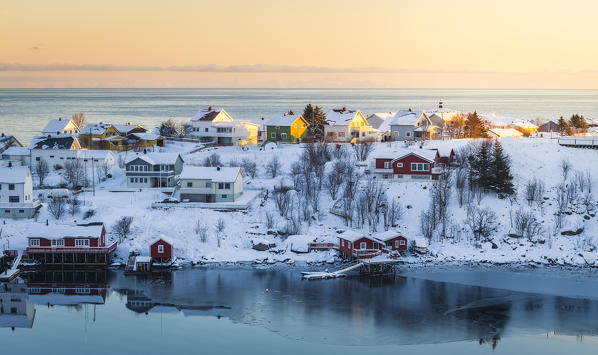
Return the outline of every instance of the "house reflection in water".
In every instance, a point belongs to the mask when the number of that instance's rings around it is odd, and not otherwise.
[[[150,313],[181,313],[185,316],[213,316],[218,318],[225,317],[230,317],[231,308],[226,306],[202,305],[198,305],[178,304],[174,303],[170,300],[163,300],[153,299],[147,296],[143,290],[131,290],[127,289],[119,291],[127,295],[127,299],[126,308],[127,308],[137,313],[149,314]]]
[[[29,298],[27,291],[27,286],[22,279],[18,278],[9,283],[0,283],[0,327],[10,327],[14,330],[16,328],[32,328],[35,316],[35,308]]]

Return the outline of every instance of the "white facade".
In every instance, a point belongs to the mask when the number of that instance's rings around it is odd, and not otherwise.
[[[200,109],[198,113],[186,125],[186,136],[190,138],[195,138],[205,142],[228,145],[253,145],[257,144],[259,124],[247,122],[234,121],[232,117],[223,109],[218,111],[210,107],[206,109]]]
[[[9,218],[28,218],[33,216],[40,203],[33,198],[33,186],[32,177],[29,168],[24,166],[9,166],[5,167],[0,167],[0,217]]]
[[[64,164],[69,161],[78,160],[87,165],[90,170],[92,168],[92,164],[96,164],[99,166],[104,163],[111,167],[116,163],[116,158],[114,153],[110,151],[94,150],[80,150],[58,149],[31,149],[31,164],[34,168],[41,159],[45,160],[51,169],[58,165],[64,167]],[[26,159],[26,165],[29,165],[29,159]]]
[[[70,136],[77,136],[79,133],[79,129],[75,123],[71,119],[67,120],[60,118],[58,119],[54,119],[50,121],[42,131],[42,134],[45,136],[54,137],[67,135]]]
[[[182,201],[199,202],[234,202],[243,192],[243,177],[240,168],[236,167],[207,167],[185,166],[181,174],[180,179],[181,183],[180,194]]]

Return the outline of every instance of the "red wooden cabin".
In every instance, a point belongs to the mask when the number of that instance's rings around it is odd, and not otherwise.
[[[382,179],[400,182],[400,181],[427,180],[437,180],[441,173],[440,164],[440,156],[437,150],[420,149],[418,150],[405,150],[397,152],[393,152],[385,153],[374,158],[374,174]]]
[[[339,236],[339,251],[344,255],[348,257],[365,258],[370,258],[381,254],[381,250],[383,246],[379,241],[354,231],[346,231]]]
[[[385,249],[389,251],[394,251],[403,252],[407,250],[408,246],[407,239],[399,233],[391,230],[382,232],[373,235],[373,239],[377,240],[383,244]]]
[[[160,238],[154,241],[150,246],[150,254],[151,258],[159,262],[163,262],[168,261],[173,259],[174,255],[173,241],[168,238],[164,237],[160,237]]]

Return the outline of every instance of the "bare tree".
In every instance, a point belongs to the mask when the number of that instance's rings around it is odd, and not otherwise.
[[[569,173],[571,169],[571,164],[568,159],[563,159],[561,162],[561,173],[564,181],[566,181],[568,178]]]
[[[246,158],[242,160],[241,165],[244,175],[252,178],[256,178],[258,170],[257,165],[255,161],[247,158]]]
[[[268,211],[266,211],[264,216],[265,216],[266,229],[271,230],[273,229],[275,225],[275,221],[274,214]]]
[[[69,201],[69,211],[70,211],[72,216],[74,216],[79,210],[80,206],[80,202],[78,198],[78,195],[73,193]]]
[[[365,161],[374,149],[374,140],[372,139],[364,139],[359,142],[359,144],[354,144],[353,147],[356,158],[359,161]]]
[[[385,210],[385,228],[387,229],[390,227],[396,227],[397,223],[401,218],[405,212],[402,205],[398,202],[396,198],[392,198],[392,200],[388,206]]]
[[[431,241],[433,236],[434,228],[435,230],[434,225],[433,218],[430,214],[429,211],[423,211],[420,215],[420,231],[424,237],[425,238],[429,241]]]
[[[98,163],[95,169],[96,169],[96,174],[99,181],[104,181],[106,180],[110,170],[110,167],[106,161],[105,160]]]
[[[281,179],[279,186],[275,186],[272,194],[273,198],[281,216],[286,217],[287,213],[289,210],[291,201],[291,197],[289,193],[290,188],[284,186]]]
[[[458,197],[459,205],[461,208],[463,206],[464,198],[464,192],[467,180],[468,174],[468,173],[466,169],[462,167],[458,167],[455,172],[455,185],[457,192]]]
[[[197,220],[196,223],[194,230],[197,236],[198,235],[199,237],[201,242],[204,243],[207,241],[208,230],[209,230],[208,226],[201,222],[201,220]]]
[[[524,237],[531,241],[538,236],[543,233],[543,229],[540,222],[537,219],[533,212],[520,209],[515,212],[513,224],[517,235]]]
[[[473,234],[475,240],[479,242],[482,238],[487,239],[492,233],[496,228],[497,224],[496,219],[496,214],[492,210],[488,208],[484,209],[469,207],[467,213],[467,217],[465,223],[470,229]]]
[[[559,231],[562,226],[563,217],[565,213],[568,208],[569,201],[567,195],[567,188],[565,184],[561,182],[556,188],[556,204],[557,210],[555,214],[555,231]]]
[[[66,211],[67,207],[66,203],[66,199],[61,197],[54,197],[56,198],[51,198],[48,204],[48,211],[53,215],[55,219],[59,220],[61,217]]]
[[[40,162],[39,160],[36,165],[34,170],[35,174],[38,178],[39,183],[39,187],[42,187],[45,179],[48,176],[49,172],[49,166],[46,160],[42,158],[40,158]]]
[[[86,181],[86,170],[84,165],[80,159],[72,159],[74,160],[67,161],[64,165],[64,177],[67,182],[71,188],[75,188],[75,187],[84,185]]]
[[[270,178],[276,178],[280,172],[281,164],[279,159],[278,156],[275,156],[266,164],[265,168],[266,172],[272,177]]]
[[[336,161],[333,166],[331,171],[327,174],[324,182],[324,186],[328,191],[330,195],[332,200],[336,200],[338,192],[343,182],[344,174],[345,170],[344,167],[344,163],[340,161]]]
[[[217,244],[220,249],[221,246],[221,238],[224,231],[226,227],[224,220],[222,218],[218,218],[215,227],[217,239]]]
[[[86,118],[84,114],[85,113],[76,113],[72,115],[72,120],[79,129],[79,130],[83,129],[86,124]]]
[[[221,161],[220,155],[216,153],[212,153],[210,156],[206,157],[203,161],[203,166],[212,167],[219,167],[223,166],[222,162]]]
[[[544,182],[540,179],[534,178],[529,180],[526,184],[524,189],[525,197],[528,202],[528,205],[531,206],[533,202],[537,202],[538,207],[542,201],[545,191],[545,187]]]
[[[131,216],[123,216],[113,225],[112,229],[113,233],[117,235],[119,238],[120,242],[125,239],[129,236],[132,230],[133,217]]]

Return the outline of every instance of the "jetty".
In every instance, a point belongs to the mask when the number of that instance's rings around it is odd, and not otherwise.
[[[345,277],[348,272],[355,270],[359,270],[360,274],[365,275],[375,275],[386,274],[392,272],[396,264],[400,262],[398,259],[376,258],[375,259],[357,260],[344,265],[338,270],[331,272],[327,270],[322,272],[302,272],[302,278],[308,280],[332,279],[334,278]]]
[[[23,253],[22,251],[18,251],[13,261],[12,266],[0,274],[0,281],[2,282],[6,282],[10,281],[16,277],[20,272],[20,270],[18,267],[21,262],[22,256],[23,258]]]
[[[598,137],[571,136],[573,137],[564,137],[558,139],[558,144],[562,146],[571,147],[583,148],[590,149],[598,149]]]

